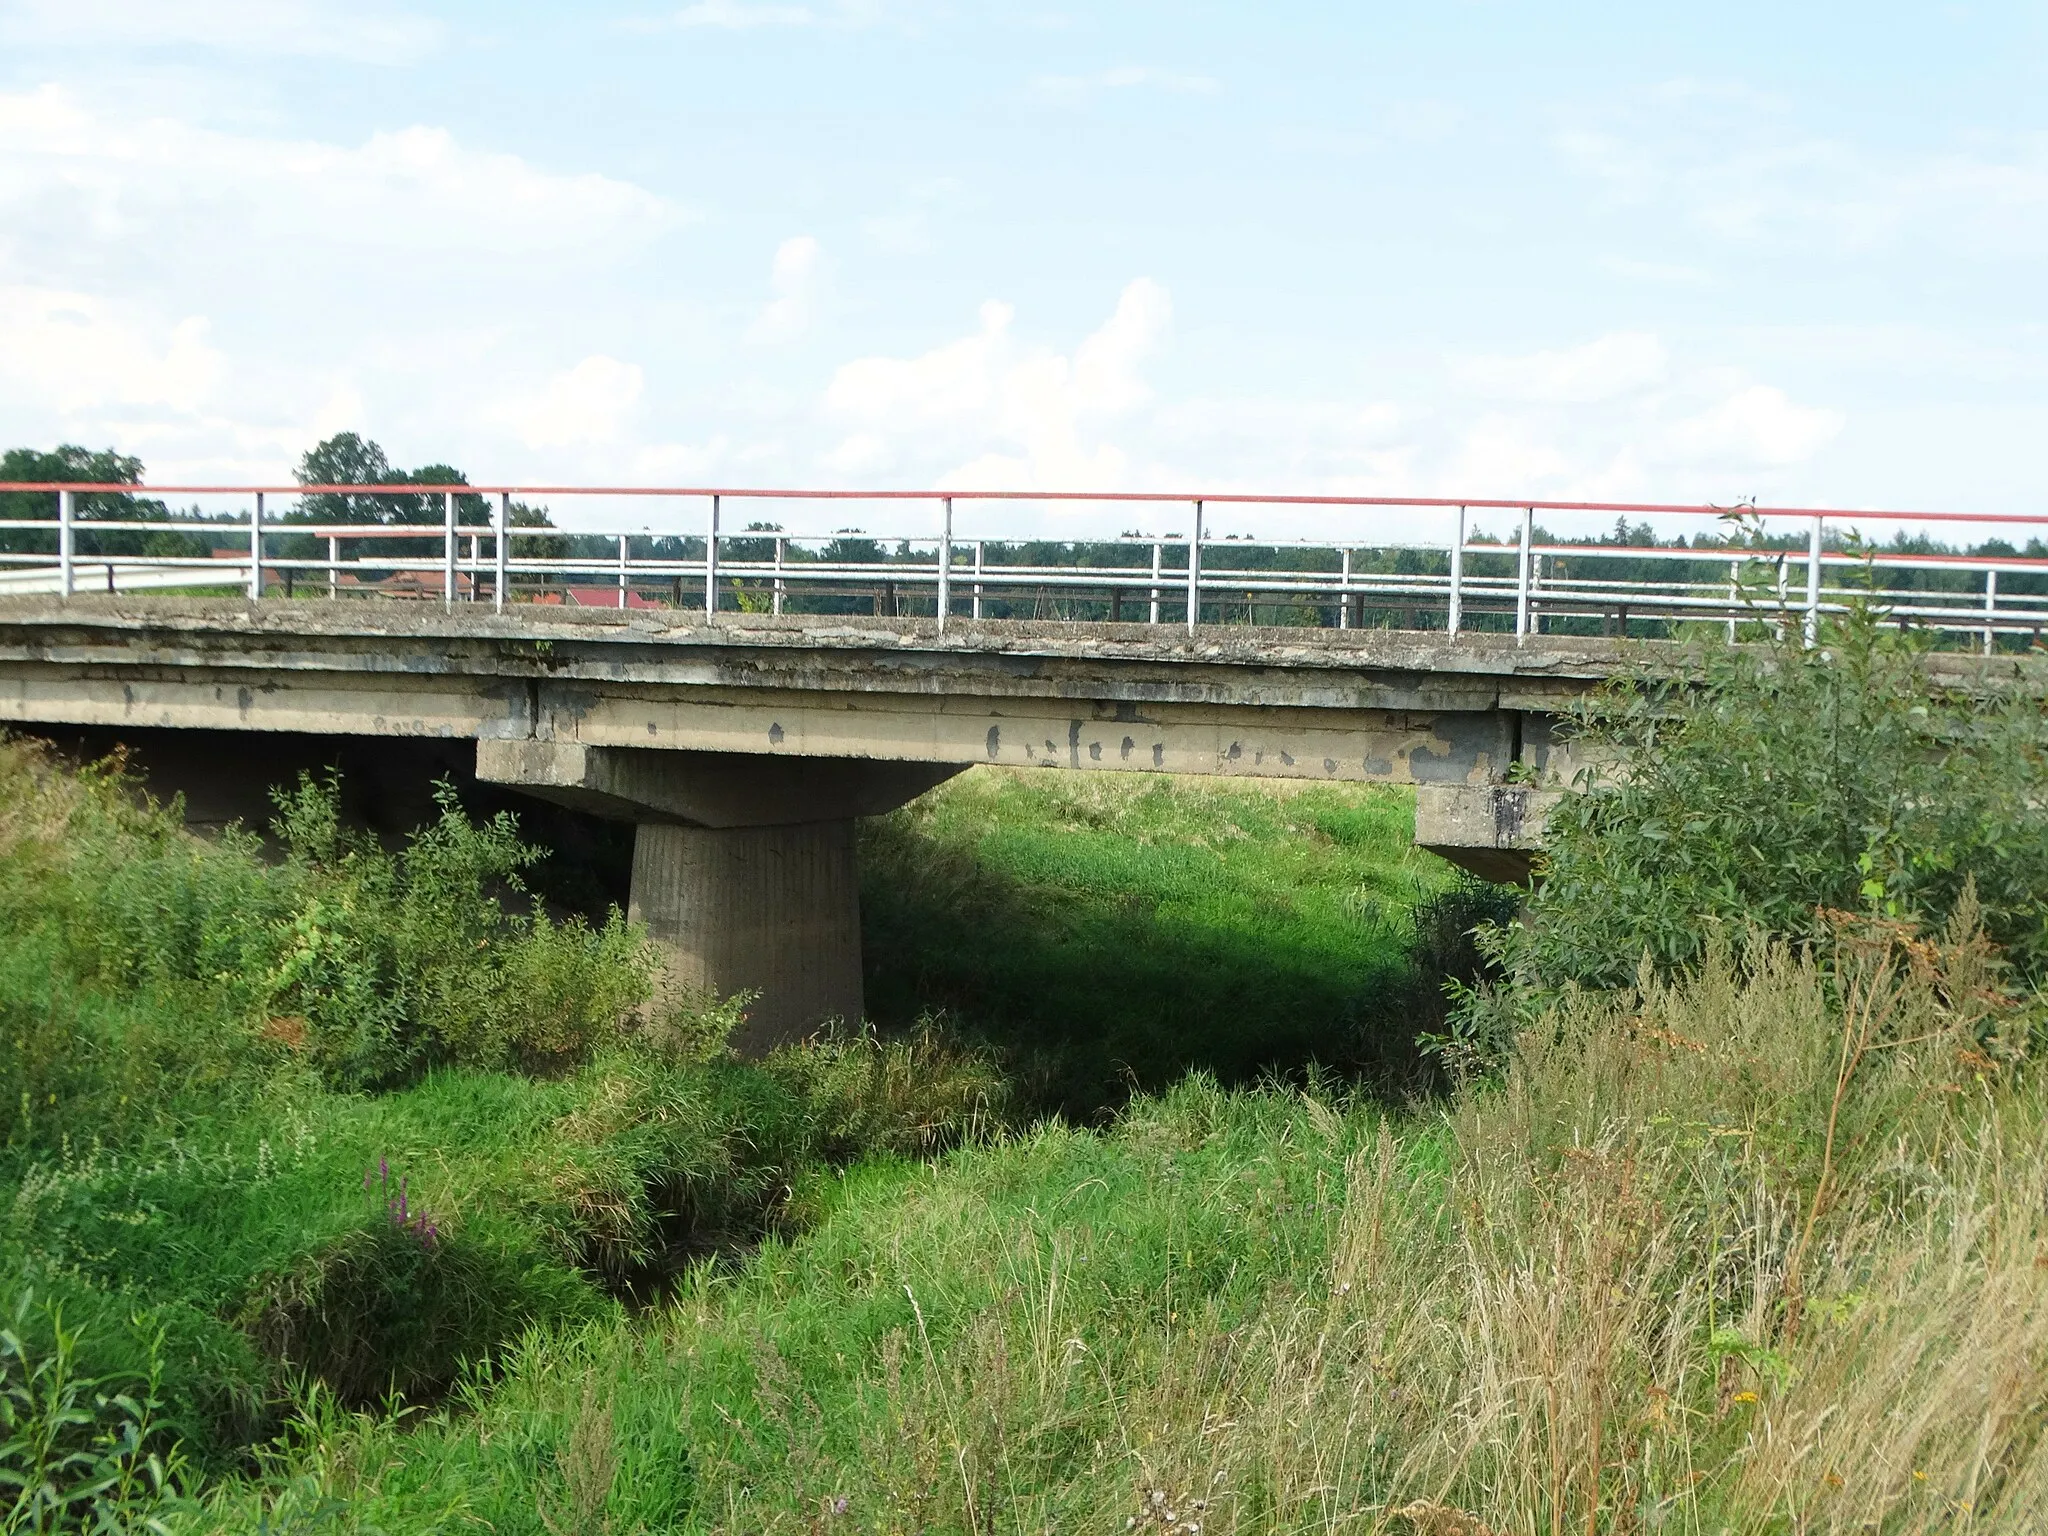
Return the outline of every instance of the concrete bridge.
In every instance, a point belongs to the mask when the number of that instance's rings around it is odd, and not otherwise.
[[[1574,699],[1627,666],[1684,667],[1684,648],[1630,634],[1805,632],[1855,601],[1999,654],[2037,650],[2048,621],[2048,557],[2014,553],[2048,518],[1751,508],[1732,526],[1718,507],[1362,498],[390,486],[262,487],[1,484],[15,508],[49,502],[46,516],[0,522],[0,724],[213,736],[216,731],[462,746],[478,779],[635,827],[630,902],[687,986],[757,990],[756,1043],[862,1010],[853,819],[893,808],[970,764],[1412,784],[1419,843],[1493,879],[1525,878],[1545,814],[1575,773],[1552,728]],[[694,531],[570,533],[523,518],[517,494],[705,511]],[[860,535],[721,526],[722,504],[784,512],[854,501],[928,513],[934,526]],[[1547,543],[1537,537],[1538,512],[1711,520],[1693,546]],[[1081,543],[1034,545],[962,523],[1021,499],[1116,516],[1120,532]],[[1218,511],[1311,507],[1346,520],[1342,539],[1261,541],[1216,536]],[[1967,525],[2000,538],[1974,555],[1869,547],[1848,523]],[[185,786],[219,802],[220,780],[252,778],[256,754],[185,754]],[[135,500],[165,493],[215,499],[209,521]],[[1518,524],[1514,543],[1488,541],[1469,522],[1480,511]],[[1178,509],[1185,526],[1146,534],[1121,525]],[[182,587],[238,592],[234,601],[135,595]]]
[[[1570,701],[1614,672],[1643,643],[1348,631],[999,622],[864,619],[520,606],[507,612],[412,603],[274,603],[128,596],[0,600],[0,723],[35,728],[86,726],[473,742],[478,778],[636,826],[630,910],[666,949],[679,982],[762,994],[750,1027],[762,1042],[862,1009],[853,818],[888,811],[975,762],[1074,772],[1145,772],[1413,784],[1419,793],[1418,841],[1497,879],[1525,870],[1546,799],[1572,772],[1550,729]],[[1549,790],[1501,786],[1517,762]],[[223,755],[215,771],[233,778],[243,761]]]

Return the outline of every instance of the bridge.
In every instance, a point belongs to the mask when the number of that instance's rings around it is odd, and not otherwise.
[[[2048,553],[2008,553],[2048,521],[1748,508],[1732,536],[1720,509],[1616,504],[1389,502],[1356,498],[861,497],[891,510],[916,499],[937,526],[888,534],[721,527],[728,504],[855,500],[835,493],[432,487],[438,523],[373,521],[382,497],[419,507],[420,487],[0,487],[52,499],[54,516],[0,524],[0,721],[31,728],[96,727],[225,743],[228,731],[473,744],[476,778],[635,827],[630,910],[664,948],[678,984],[761,994],[749,1024],[756,1046],[862,1010],[854,818],[890,810],[975,762],[1094,772],[1160,772],[1415,785],[1418,842],[1495,879],[1525,876],[1545,812],[1579,767],[1552,727],[1576,699],[1626,667],[1685,668],[1692,645],[1782,626],[1811,635],[1823,615],[1863,600],[1957,642],[1932,664],[1965,677],[1991,656],[2035,652],[2048,612]],[[955,518],[1012,500],[1185,517],[1172,532],[998,539]],[[574,531],[514,522],[519,496],[702,503],[695,528]],[[1535,519],[1550,511],[1717,519],[1710,547],[1541,541]],[[1217,508],[1333,506],[1355,521],[1355,542],[1216,538]],[[1973,552],[1872,548],[1830,531],[1905,519],[1975,524],[2001,541]],[[133,516],[131,497],[173,494],[241,499],[241,516]],[[270,512],[280,495],[345,497],[346,522]],[[248,754],[210,747],[200,778],[248,774]],[[1513,542],[1478,538],[1474,512],[1507,513]]]

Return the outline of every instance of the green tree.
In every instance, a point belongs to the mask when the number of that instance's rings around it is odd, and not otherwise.
[[[95,451],[67,443],[49,452],[19,446],[0,455],[0,481],[116,485],[140,485],[143,472],[142,460],[110,449]],[[165,530],[98,530],[82,527],[75,534],[74,549],[80,556],[206,556],[211,543],[202,537]],[[168,520],[174,516],[162,500],[113,491],[94,491],[75,494],[75,517],[81,522]],[[59,514],[57,492],[0,492],[0,521],[54,520]],[[0,533],[0,549],[7,553],[56,555],[57,531],[37,529]]]
[[[395,468],[380,443],[354,432],[343,432],[317,443],[303,455],[293,474],[301,486],[416,486],[437,488],[413,492],[308,491],[280,521],[284,525],[403,526],[440,526],[446,514],[440,489],[466,487],[469,482],[462,469],[437,462],[408,471]],[[362,538],[341,540],[340,559],[439,560],[438,548],[418,538]],[[284,563],[322,561],[327,557],[314,535],[283,534],[271,546],[272,558]],[[470,530],[491,527],[494,515],[487,497],[472,493],[456,495],[457,524]],[[545,509],[514,501],[509,510],[511,527],[553,527]],[[543,557],[556,551],[552,541],[524,541],[515,550],[521,558]]]

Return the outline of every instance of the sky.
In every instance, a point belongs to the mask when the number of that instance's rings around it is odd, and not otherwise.
[[[0,442],[119,448],[160,481],[282,479],[312,442],[343,429],[376,437],[399,465],[451,461],[479,482],[1384,494],[2048,511],[2048,4],[1725,3],[1681,8],[1438,0],[1425,4],[700,0],[567,6],[352,0],[0,0]],[[1320,513],[1231,514],[1259,532],[1305,532]]]

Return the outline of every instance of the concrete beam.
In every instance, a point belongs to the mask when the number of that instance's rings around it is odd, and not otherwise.
[[[765,758],[731,753],[595,746],[569,740],[483,740],[476,743],[477,778],[503,784],[568,807],[616,820],[729,828],[840,821],[895,809],[962,770],[964,765],[855,758]]]
[[[1424,786],[1417,790],[1414,843],[1485,879],[1506,884],[1531,884],[1536,856],[1542,846],[1545,822],[1567,790],[1525,785]]]

